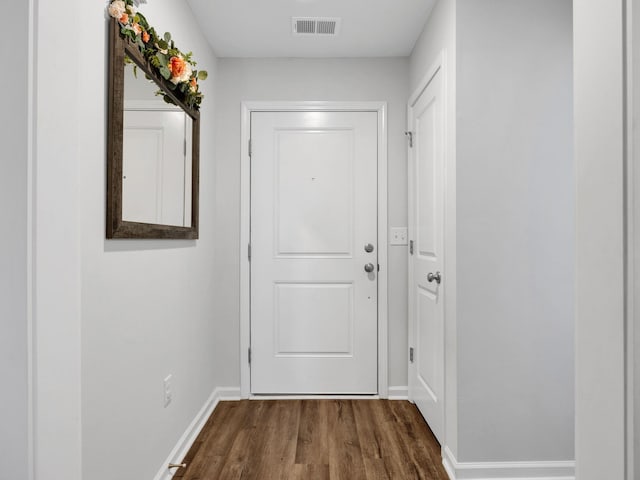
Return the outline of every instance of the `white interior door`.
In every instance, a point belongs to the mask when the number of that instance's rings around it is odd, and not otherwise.
[[[410,399],[416,404],[437,438],[441,442],[444,422],[444,326],[443,293],[446,278],[443,269],[444,165],[444,114],[442,90],[442,73],[439,69],[419,98],[409,108],[409,119],[410,129],[413,133],[413,146],[410,150],[409,183],[410,237],[413,243],[409,256],[409,284],[410,346],[413,352],[409,367]]]
[[[251,120],[251,393],[257,394],[377,394],[377,112],[252,112]]]

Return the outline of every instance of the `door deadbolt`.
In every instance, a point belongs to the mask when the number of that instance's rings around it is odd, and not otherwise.
[[[374,247],[373,244],[369,243],[364,246],[364,248],[365,252],[370,253],[374,251]]]

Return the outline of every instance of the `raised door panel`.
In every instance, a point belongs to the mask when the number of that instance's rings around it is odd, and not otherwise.
[[[437,167],[436,163],[437,147],[435,143],[427,139],[434,139],[437,117],[436,98],[425,105],[422,111],[416,119],[416,153],[419,159],[416,166],[418,183],[420,187],[417,190],[417,255],[424,258],[433,259],[437,256],[437,223],[438,217],[436,196],[438,192],[435,184]]]
[[[275,329],[276,347],[275,356],[311,356],[320,357],[353,356],[354,309],[353,298],[353,283],[341,284],[276,284]]]
[[[353,179],[353,130],[280,130],[276,132],[276,185],[275,190],[276,220],[276,256],[320,256],[325,257],[348,256],[352,254],[354,190]]]

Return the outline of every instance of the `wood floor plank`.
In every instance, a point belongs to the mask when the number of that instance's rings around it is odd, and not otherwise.
[[[226,456],[235,437],[246,420],[247,412],[247,406],[242,402],[220,402],[213,414],[210,421],[203,431],[202,437],[203,445],[206,445],[206,449],[208,455],[219,456]]]
[[[194,466],[198,466],[199,460],[206,464],[202,467],[195,469],[203,479],[225,478],[232,479],[239,478],[247,463],[246,451],[253,436],[253,430],[257,427],[259,418],[267,406],[262,403],[250,405],[248,400],[239,402],[221,402],[218,408],[226,410],[225,414],[215,418],[210,426],[212,430],[199,450],[205,455],[217,460],[208,464],[204,458],[202,460],[196,455],[193,466],[188,465],[184,480],[197,480],[190,477],[189,470]]]
[[[447,480],[441,461],[440,446],[415,407],[408,402],[377,400],[284,400],[280,401],[245,400],[238,402],[220,402],[185,458],[187,469],[179,469],[174,478],[186,480],[422,480]]]
[[[173,478],[181,478],[187,480],[199,480],[207,472],[211,474],[217,473],[221,464],[220,459],[226,459],[228,452],[239,429],[245,418],[246,413],[241,402],[220,402],[207,422],[183,461],[187,464],[187,468],[179,468]],[[211,459],[218,459],[212,462]]]
[[[329,464],[293,464],[288,470],[283,478],[286,480],[330,480]]]
[[[218,478],[217,474],[222,468],[226,460],[226,457],[207,455],[201,455],[198,463],[187,464],[188,466],[185,472],[188,472],[188,477],[186,473],[184,478],[188,478],[190,480],[206,480],[214,478]]]
[[[352,401],[330,401],[328,412],[328,429],[331,433],[329,440],[329,467],[331,480],[367,480],[354,415]]]
[[[363,458],[364,463],[366,472],[366,476],[367,480],[392,480],[395,478],[403,478],[401,477],[394,476],[390,472],[388,468],[388,463],[382,458]]]
[[[227,456],[227,460],[219,474],[219,479],[251,479],[257,463],[264,458],[261,456],[266,440],[264,433],[265,429],[268,425],[276,406],[275,402],[262,402],[254,406],[252,401],[244,401],[245,420]]]
[[[414,466],[423,466],[415,471],[417,478],[428,480],[449,480],[441,465],[441,455],[440,446],[426,423],[415,406],[404,401],[397,404],[390,404],[390,410],[396,419],[397,427],[402,433],[399,439],[409,458],[410,464]]]
[[[264,427],[255,433],[252,454],[258,460],[249,463],[243,472],[242,479],[258,480],[273,478],[284,478],[286,470],[294,464],[300,411],[300,401],[271,401],[269,409],[264,420]]]
[[[383,455],[382,448],[382,435],[379,430],[380,426],[374,419],[374,414],[373,410],[374,404],[368,401],[353,402],[354,415],[361,448],[364,459],[381,459]]]
[[[389,402],[370,401],[366,403],[358,404],[358,408],[364,409],[368,409],[369,413],[367,416],[359,415],[358,427],[360,432],[368,427],[376,438],[378,445],[378,457],[382,459],[382,464],[389,479],[402,478],[412,478],[412,470],[409,457],[403,448],[399,437],[399,433],[394,422],[394,418],[389,408]]]
[[[301,403],[300,410],[299,428],[297,436],[295,464],[318,465],[328,465],[329,461],[328,432],[328,402],[319,400],[307,400]]]

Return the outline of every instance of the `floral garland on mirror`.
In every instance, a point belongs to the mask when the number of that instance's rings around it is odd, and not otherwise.
[[[159,74],[163,78],[168,81],[168,86],[176,96],[189,107],[198,110],[204,96],[200,91],[198,81],[207,79],[207,71],[195,69],[196,63],[192,58],[192,53],[183,53],[175,47],[175,43],[168,32],[162,37],[158,36],[154,28],[150,26],[147,20],[137,9],[134,0],[112,0],[108,7],[108,14],[117,21],[120,27],[121,36],[137,46],[142,55]],[[161,95],[166,102],[174,104],[173,100],[160,89],[156,95]]]

